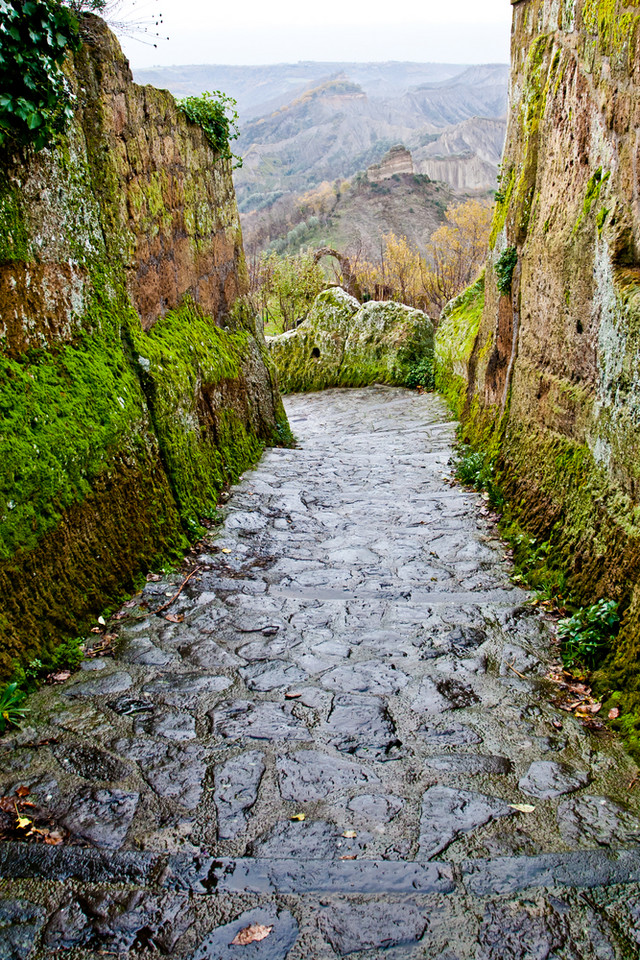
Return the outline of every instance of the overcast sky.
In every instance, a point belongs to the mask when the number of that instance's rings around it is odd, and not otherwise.
[[[253,64],[323,60],[377,61],[390,60],[432,61],[463,63],[509,62],[510,0],[338,0],[324,0],[318,3],[296,0],[244,0],[237,2],[200,0],[122,0],[123,13],[133,9],[145,14],[161,9],[164,20],[162,32],[171,38],[159,43],[157,49],[123,37],[123,47],[134,68],[155,65],[198,63]]]

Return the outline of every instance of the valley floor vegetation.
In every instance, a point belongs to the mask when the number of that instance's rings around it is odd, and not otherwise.
[[[487,201],[472,199],[449,207],[445,213],[445,222],[434,232],[424,254],[405,237],[389,233],[381,238],[379,257],[374,260],[363,255],[362,248],[350,248],[333,256],[309,249],[298,253],[280,253],[273,251],[254,256],[249,262],[250,294],[253,307],[262,318],[266,333],[272,335],[290,330],[304,320],[318,293],[332,284],[345,287],[362,301],[395,301],[420,310],[437,319],[448,302],[474,281],[486,261],[492,215],[491,207]]]

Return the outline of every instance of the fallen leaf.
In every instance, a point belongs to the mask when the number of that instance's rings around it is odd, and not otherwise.
[[[33,823],[31,819],[21,816],[17,812],[17,820],[16,824],[19,829],[27,829],[28,827],[32,827]]]
[[[47,836],[44,837],[44,843],[50,845],[58,845],[63,843],[63,837],[61,834],[52,832]]]
[[[157,582],[161,580],[161,576],[159,574],[149,573],[146,577],[147,582]]]
[[[17,788],[15,792],[18,797],[22,798],[26,796],[30,793],[30,789],[24,785],[22,785]]]
[[[620,713],[619,708],[615,707],[608,712],[608,718],[610,719],[614,719],[618,718]]]
[[[222,548],[221,552],[225,554],[229,554],[233,552],[232,551],[230,548]]]
[[[530,813],[535,810],[535,806],[528,804],[519,804],[509,804],[510,807],[515,810],[522,813]]]
[[[101,616],[100,615],[97,619],[97,622],[101,625],[106,625],[106,623],[105,619]]]
[[[306,820],[306,814],[302,813],[293,814],[290,818],[291,821],[302,821]]]
[[[285,699],[296,699],[301,697],[302,696],[302,692],[293,691],[289,691],[285,693]]]
[[[348,830],[343,832],[342,837],[349,839],[353,839],[357,837],[357,835],[356,831],[352,830]]]
[[[91,628],[91,632],[95,634],[97,634],[101,633],[101,628],[99,627],[93,627],[95,628]]]
[[[185,620],[183,615],[168,614],[163,618],[167,621],[174,623],[181,623]]]
[[[53,673],[48,675],[46,679],[48,683],[60,683],[64,682],[69,679],[71,675],[71,671],[66,670]]]
[[[552,724],[556,729],[561,730],[563,727],[562,721],[558,720],[554,720],[553,719]]]
[[[351,854],[349,855],[344,855],[339,858],[341,860],[354,860],[358,859],[356,854]]]
[[[264,940],[272,932],[273,925],[267,926],[260,924],[252,924],[238,932],[232,941],[230,945],[245,945]]]

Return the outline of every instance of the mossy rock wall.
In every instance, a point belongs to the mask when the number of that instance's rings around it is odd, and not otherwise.
[[[566,589],[578,603],[589,604],[604,596],[620,600],[623,620],[616,647],[599,680],[621,689],[627,719],[640,711],[640,230],[637,131],[640,127],[640,8],[636,0],[565,0],[551,4],[542,0],[513,0],[512,65],[508,130],[485,285],[485,304],[468,367],[463,419],[465,438],[495,454],[507,503],[507,522],[518,525],[545,547],[548,564],[566,570]],[[514,251],[517,257],[509,291],[504,269]],[[467,330],[471,335],[478,321],[474,309],[468,309]]]
[[[181,553],[203,517],[212,515],[219,490],[250,464],[287,424],[263,339],[243,301],[246,275],[230,165],[215,154],[200,129],[181,115],[169,93],[136,86],[115,38],[96,17],[83,20],[84,46],[66,68],[78,108],[68,134],[40,155],[0,156],[0,592],[0,675],[8,675],[16,661],[24,661],[80,632],[89,620],[133,585],[140,572]]]
[[[433,357],[433,323],[423,312],[394,302],[369,302],[363,305],[340,288],[331,288],[318,295],[306,320],[295,329],[276,337],[267,338],[268,348],[278,373],[279,384],[283,392],[302,392],[342,386],[361,386],[376,383],[404,385],[413,366],[419,361]]]

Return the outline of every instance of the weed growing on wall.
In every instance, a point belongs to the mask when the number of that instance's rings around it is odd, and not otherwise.
[[[512,278],[518,258],[517,251],[513,245],[505,249],[500,255],[495,265],[495,272],[498,291],[503,295],[507,295],[511,292]]]
[[[198,96],[190,96],[177,100],[178,106],[191,121],[199,125],[203,130],[208,141],[220,155],[224,159],[231,159],[235,160],[234,169],[242,166],[242,159],[231,152],[230,141],[236,140],[239,136],[239,131],[237,126],[238,114],[235,108],[237,104],[235,100],[219,91],[210,92],[206,91]]]
[[[7,727],[18,726],[26,715],[27,711],[23,704],[26,695],[22,691],[18,689],[18,684],[14,682],[5,686],[0,692],[0,734],[5,732]]]

